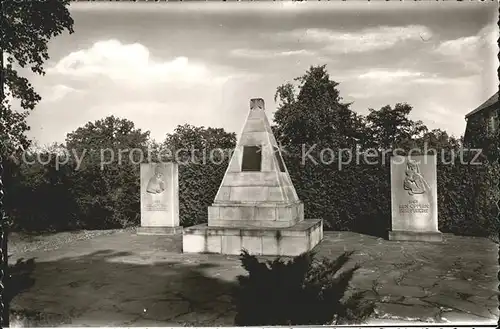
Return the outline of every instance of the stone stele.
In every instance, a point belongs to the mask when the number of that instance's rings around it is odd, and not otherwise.
[[[140,166],[140,181],[141,185],[140,190],[141,198],[140,202],[141,206],[141,227],[136,230],[138,234],[170,235],[181,233],[182,229],[179,224],[179,204],[178,171],[178,165],[174,163],[147,163]]]
[[[243,248],[253,255],[274,255],[291,256],[298,255],[315,247],[323,238],[322,219],[304,220],[304,204],[299,200],[265,112],[264,100],[259,98],[250,100],[250,110],[239,139],[213,204],[208,209],[208,223],[185,228],[183,236],[183,252],[194,253],[213,253],[238,255]]]
[[[442,241],[442,235],[438,228],[437,178],[436,167],[436,156],[432,155],[424,155],[411,157],[397,156],[391,157],[391,193],[392,215],[392,229],[389,233],[389,240],[428,241],[432,241],[437,242]]]

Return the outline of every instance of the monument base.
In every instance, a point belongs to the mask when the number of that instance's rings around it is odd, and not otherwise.
[[[302,202],[288,203],[271,202],[253,203],[225,203],[219,202],[208,208],[208,225],[211,227],[231,227],[240,228],[247,227],[254,228],[284,228],[291,227],[303,220],[304,220],[304,207]]]
[[[389,240],[400,241],[413,241],[436,242],[440,242],[443,240],[442,233],[438,231],[421,232],[415,231],[400,231],[394,230],[389,232]]]
[[[182,226],[170,227],[156,227],[151,226],[147,227],[138,227],[136,231],[137,235],[173,235],[182,234],[183,228]]]
[[[213,253],[231,255],[239,255],[244,248],[252,255],[281,256],[296,256],[312,249],[323,239],[323,228],[321,219],[308,219],[300,222],[291,227],[285,228],[248,228],[226,227],[214,227],[203,224],[185,228],[183,234],[183,253]]]

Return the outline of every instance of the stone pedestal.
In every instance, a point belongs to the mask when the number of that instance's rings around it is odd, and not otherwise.
[[[264,110],[264,101],[260,99],[251,99],[250,110],[242,132],[212,206],[208,207],[208,224],[185,228],[183,234],[183,252],[200,253],[216,253],[238,255],[243,248],[253,255],[265,255],[294,256],[314,248],[323,239],[322,219],[304,220],[304,207],[297,195],[286,167],[282,158],[280,150]]]
[[[169,227],[164,226],[162,227],[153,227],[155,226],[142,227],[142,226],[137,228],[136,233],[139,235],[173,235],[182,234],[183,230],[183,226]]]
[[[242,249],[246,249],[250,254],[255,255],[296,256],[312,249],[322,240],[323,234],[322,219],[304,220],[291,227],[285,228],[269,228],[211,227],[206,224],[203,224],[190,227],[184,229],[183,244],[183,252],[188,253],[214,253],[232,255],[239,255]]]
[[[219,202],[212,205],[208,210],[208,225],[218,227],[233,227],[237,226],[246,227],[259,227],[282,228],[291,227],[304,219],[304,208],[302,202],[289,203],[285,202],[281,203],[275,202],[245,203],[229,203]]]
[[[402,241],[417,241],[436,242],[440,242],[443,240],[442,233],[438,231],[438,232],[433,231],[429,232],[407,231],[401,231],[393,230],[389,232],[389,240]]]
[[[137,234],[152,235],[173,235],[182,233],[182,228],[179,224],[179,207],[178,184],[178,165],[174,163],[150,163],[146,164],[141,164],[140,172],[141,184],[141,226],[137,230]]]
[[[392,229],[389,233],[389,240],[418,241],[428,241],[437,242],[442,241],[442,235],[438,228],[437,185],[436,160],[436,156],[427,155],[425,156],[413,156],[409,157],[395,156],[391,158],[391,192],[392,214]]]

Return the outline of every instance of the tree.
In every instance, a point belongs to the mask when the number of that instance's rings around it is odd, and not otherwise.
[[[67,135],[66,142],[67,149],[70,153],[70,165],[74,170],[72,180],[74,184],[70,191],[79,204],[80,210],[80,215],[85,222],[87,228],[113,228],[138,224],[140,211],[139,186],[139,164],[148,160],[149,131],[144,132],[140,129],[135,128],[134,123],[126,119],[121,119],[114,116],[110,116],[103,119],[88,123],[84,126]],[[83,161],[77,161],[77,157]]]
[[[80,155],[92,156],[92,161],[96,160],[95,156],[103,156],[103,160],[125,163],[132,159],[136,162],[140,161],[139,157],[141,153],[146,159],[149,140],[150,132],[137,129],[132,121],[113,116],[109,116],[105,118],[94,122],[89,122],[84,126],[68,134],[66,138],[66,148],[71,152],[75,152]],[[136,149],[137,152],[131,151]]]
[[[389,105],[384,106],[379,110],[369,109],[370,113],[366,117],[367,126],[366,135],[370,136],[370,140],[365,142],[365,147],[374,148],[381,150],[388,150],[398,148],[406,148],[415,146],[414,141],[416,138],[421,137],[423,133],[427,132],[426,126],[420,121],[414,121],[408,118],[413,108],[409,104],[403,103],[398,103],[393,108]]]
[[[2,13],[0,20],[1,47],[2,51],[0,81],[3,87],[0,96],[0,192],[4,192],[1,178],[3,171],[1,159],[19,149],[24,149],[29,145],[29,141],[25,134],[29,128],[26,122],[26,118],[30,110],[34,109],[36,105],[41,99],[27,79],[21,76],[14,67],[14,63],[23,68],[28,67],[36,74],[44,74],[43,63],[49,58],[47,44],[50,38],[59,35],[66,30],[73,34],[73,21],[67,8],[71,0],[50,0],[42,1],[20,0],[7,0],[2,2]],[[7,235],[3,231],[6,221],[0,196],[0,220],[2,220],[2,240],[3,260],[7,257],[6,247],[7,243]],[[7,303],[2,311],[2,327],[9,327],[9,308]],[[13,110],[10,100],[14,98],[20,100],[21,111]],[[7,268],[3,268],[3,273],[7,273]],[[6,286],[5,278],[0,278]],[[5,56],[7,64],[3,62]]]
[[[4,152],[11,152],[19,147],[26,148],[30,143],[25,134],[29,128],[25,120],[30,110],[33,110],[41,98],[26,78],[21,76],[15,67],[24,68],[29,67],[35,74],[45,75],[43,64],[49,58],[47,45],[50,39],[59,35],[66,30],[73,34],[73,20],[70,15],[68,8],[70,0],[46,0],[42,1],[20,0],[5,0],[2,5],[1,25],[2,53],[2,64],[1,79],[5,87],[2,91],[1,98],[0,129],[0,138],[4,147]],[[11,99],[19,99],[21,111],[13,109],[10,103]]]
[[[284,160],[300,199],[304,201],[306,216],[312,218],[323,218],[326,227],[338,230],[352,228],[357,218],[366,218],[364,211],[377,211],[376,207],[364,208],[357,203],[360,199],[352,200],[352,195],[362,196],[364,192],[369,195],[370,187],[376,183],[371,179],[362,181],[363,190],[354,185],[361,179],[356,172],[361,170],[361,166],[353,166],[354,161],[348,161],[342,170],[338,169],[337,165],[341,150],[343,159],[349,155],[343,149],[355,151],[365,137],[365,119],[350,109],[350,104],[343,102],[338,89],[339,84],[331,79],[324,65],[309,68],[304,75],[295,79],[299,86],[287,83],[277,88],[275,100],[279,100],[279,105],[274,117],[276,138],[284,148]],[[304,153],[305,150],[314,160],[310,160]]]
[[[56,161],[56,155],[60,154],[60,145],[54,144],[44,148],[33,149],[33,143],[23,156],[23,161],[17,164],[7,162],[5,167],[6,171],[6,185],[10,188],[5,196],[6,206],[12,223],[11,230],[20,231],[41,232],[67,230],[73,228],[74,220],[74,202],[71,195],[68,191],[74,187],[70,180],[71,174],[71,167],[62,165]],[[30,200],[30,206],[26,208],[26,200]]]
[[[416,141],[420,146],[427,145],[428,148],[432,148],[436,150],[457,150],[461,147],[462,143],[460,139],[455,137],[452,135],[450,136],[446,131],[439,129],[435,129],[426,132]]]
[[[297,92],[295,86],[290,82],[278,87],[275,96],[275,101],[279,100],[279,105],[274,117],[276,137],[283,145],[322,144],[338,147],[353,146],[362,135],[362,117],[349,109],[350,103],[343,103],[337,88],[339,84],[331,79],[326,69],[326,65],[312,66],[303,76],[293,79],[299,83]]]
[[[199,126],[199,127],[187,124],[176,126],[174,133],[167,134],[163,146],[176,157],[190,157],[192,152],[195,157],[202,157],[204,152],[208,157],[210,151],[217,149],[226,150],[232,150],[236,144],[236,134],[227,132],[222,128],[216,128]]]
[[[236,144],[236,134],[227,132],[223,128],[199,127],[186,124],[178,126],[172,134],[168,134],[162,146],[174,154],[174,161],[179,161],[179,179],[180,219],[183,226],[188,226],[206,222],[208,215],[208,207],[212,204],[227,167],[230,153],[211,152],[216,149],[225,150],[233,150]]]

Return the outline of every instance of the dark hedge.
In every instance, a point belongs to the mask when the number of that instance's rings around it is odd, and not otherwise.
[[[6,205],[8,213],[14,224],[13,229],[27,231],[55,231],[77,229],[104,229],[137,226],[140,222],[139,166],[131,164],[101,169],[95,165],[88,165],[75,172],[74,164],[68,163],[57,170],[53,161],[46,165],[5,162]],[[305,205],[305,216],[309,218],[324,218],[325,229],[336,230],[350,230],[383,237],[390,227],[391,209],[389,159],[384,164],[370,165],[361,163],[348,165],[339,170],[336,164],[324,165],[307,162],[303,166],[297,156],[284,155],[284,159],[298,194]],[[467,235],[493,236],[499,229],[496,204],[498,189],[499,166],[497,162],[480,165],[462,164],[455,160],[455,164],[437,164],[438,177],[439,225],[441,231]],[[207,208],[213,201],[227,166],[227,160],[220,164],[179,164],[180,217],[183,227],[207,222]]]

